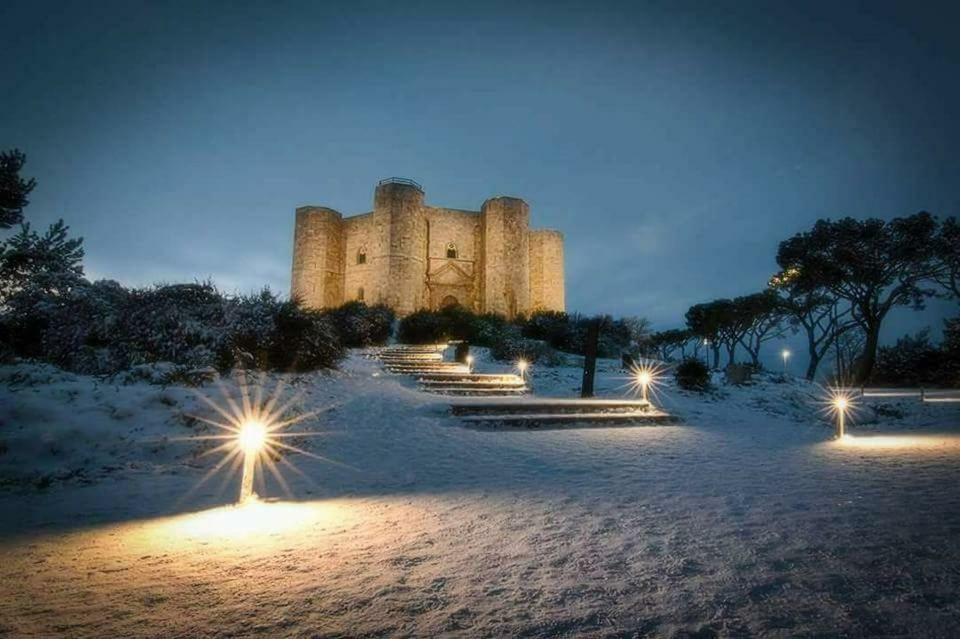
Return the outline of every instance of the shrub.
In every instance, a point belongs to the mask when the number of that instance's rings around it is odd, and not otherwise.
[[[421,310],[410,314],[400,320],[398,331],[398,341],[410,344],[438,343],[446,338],[445,331],[442,320],[437,312],[428,310]]]
[[[129,291],[113,281],[83,282],[63,292],[30,287],[12,295],[0,319],[0,337],[3,341],[3,352],[50,362],[70,371],[91,374],[110,374],[157,362],[167,362],[185,370],[240,367],[301,371],[335,366],[345,354],[334,322],[322,313],[305,310],[293,302],[281,302],[267,289],[253,296],[225,297],[209,283],[160,286]],[[364,312],[366,337],[377,335],[390,320],[382,311]]]
[[[710,373],[708,368],[703,362],[698,359],[692,358],[685,358],[677,367],[675,371],[675,379],[679,387],[688,390],[703,391],[709,388]]]
[[[534,363],[546,366],[555,366],[561,363],[562,359],[558,353],[545,342],[519,337],[508,337],[490,348],[492,357],[500,361],[513,362],[523,359],[532,364]]]
[[[334,368],[346,354],[333,323],[324,313],[302,308],[296,301],[282,302],[275,317],[276,329],[270,344],[269,355],[269,368],[281,371],[303,372],[321,368]]]
[[[352,301],[326,313],[336,328],[344,346],[357,348],[386,343],[389,338],[395,316],[393,310],[383,304],[370,307],[360,301]]]
[[[945,332],[945,342],[943,347],[939,348],[930,342],[929,330],[923,330],[912,336],[908,335],[899,338],[895,345],[880,348],[875,368],[871,379],[872,383],[895,386],[951,386],[957,382],[951,363],[949,345],[947,341],[949,334]]]
[[[473,344],[491,346],[499,340],[504,331],[509,330],[507,320],[501,316],[489,314],[479,316],[460,306],[450,306],[438,311],[424,310],[417,311],[407,316],[400,321],[397,340],[404,343],[437,343],[452,340],[465,340]]]

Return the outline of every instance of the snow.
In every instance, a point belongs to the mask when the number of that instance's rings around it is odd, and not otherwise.
[[[377,362],[355,351],[338,372],[264,378],[268,392],[282,378],[295,411],[323,410],[290,430],[325,434],[288,440],[320,457],[288,455],[302,474],[285,469],[290,495],[268,477],[261,502],[242,508],[223,507],[234,499],[239,479],[198,482],[218,461],[211,442],[178,439],[212,432],[192,415],[215,416],[196,393],[221,401],[216,384],[197,389],[78,376],[30,363],[0,369],[0,636],[31,637],[596,636],[907,635],[931,637],[960,635],[960,404],[904,398],[868,398],[850,426],[855,438],[837,443],[817,404],[822,392],[804,382],[768,376],[747,387],[724,387],[709,395],[681,392],[668,383],[659,388],[654,403],[681,418],[677,424],[623,428],[475,429],[448,415],[451,398],[420,392],[412,379],[384,372]],[[579,389],[580,370],[572,367],[532,369],[532,385],[539,396],[570,397]],[[598,396],[614,398],[629,394],[616,362],[601,359],[597,380]],[[481,372],[506,372],[481,351],[476,365]],[[221,380],[227,392],[238,397],[239,378]]]

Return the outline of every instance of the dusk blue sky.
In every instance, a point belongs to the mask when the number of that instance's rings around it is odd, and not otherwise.
[[[775,269],[776,244],[822,217],[895,217],[925,209],[944,217],[960,210],[960,11],[957,3],[803,2],[455,3],[17,2],[0,3],[0,148],[19,147],[29,155],[26,173],[39,181],[26,217],[38,227],[62,217],[85,239],[87,274],[134,284],[211,278],[226,291],[250,291],[266,285],[288,294],[294,207],[306,204],[328,205],[346,214],[370,210],[376,180],[394,175],[423,183],[429,203],[476,210],[487,197],[508,193],[529,202],[534,226],[560,228],[566,235],[567,300],[570,311],[646,315],[661,329],[679,325],[691,303],[758,291]],[[887,328],[888,336],[930,325],[938,332],[942,318],[956,313],[956,303],[939,301],[923,313],[899,312]]]

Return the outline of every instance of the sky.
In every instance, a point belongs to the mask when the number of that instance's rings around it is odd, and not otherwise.
[[[515,195],[529,202],[533,226],[562,229],[566,237],[567,303],[570,311],[647,316],[657,328],[679,327],[690,304],[759,291],[774,272],[777,244],[823,217],[895,217],[926,210],[943,217],[960,213],[960,45],[960,3],[814,2],[433,3],[295,2],[6,2],[0,5],[0,148],[18,147],[29,155],[25,173],[39,181],[26,216],[37,227],[62,217],[85,241],[87,275],[136,285],[212,278],[223,290],[245,292],[266,286],[288,293],[295,206],[317,203],[350,214],[370,210],[376,181],[393,175],[416,179],[433,205],[473,209],[494,195]],[[887,323],[886,339],[930,325],[937,335],[942,319],[957,313],[956,302],[934,301],[925,312],[900,311]]]

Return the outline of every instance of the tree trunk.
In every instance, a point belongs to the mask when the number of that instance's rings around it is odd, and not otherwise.
[[[717,370],[721,367],[719,365],[720,359],[720,347],[717,345],[712,346],[713,354],[713,369]]]
[[[594,383],[596,368],[596,359],[598,347],[600,327],[600,319],[595,319],[589,323],[585,340],[585,354],[581,393],[581,397],[587,398],[593,396],[594,392]]]
[[[809,327],[805,327],[807,332],[808,342],[808,354],[809,358],[805,376],[808,381],[813,381],[821,358],[817,350],[816,337],[813,329]]]
[[[735,356],[736,344],[731,345],[733,346],[727,345],[728,362],[728,366],[734,364]]]
[[[874,368],[879,340],[880,323],[874,325],[868,325],[865,330],[866,338],[862,356],[857,369],[856,381],[858,385],[863,386],[868,382],[872,374]]]

